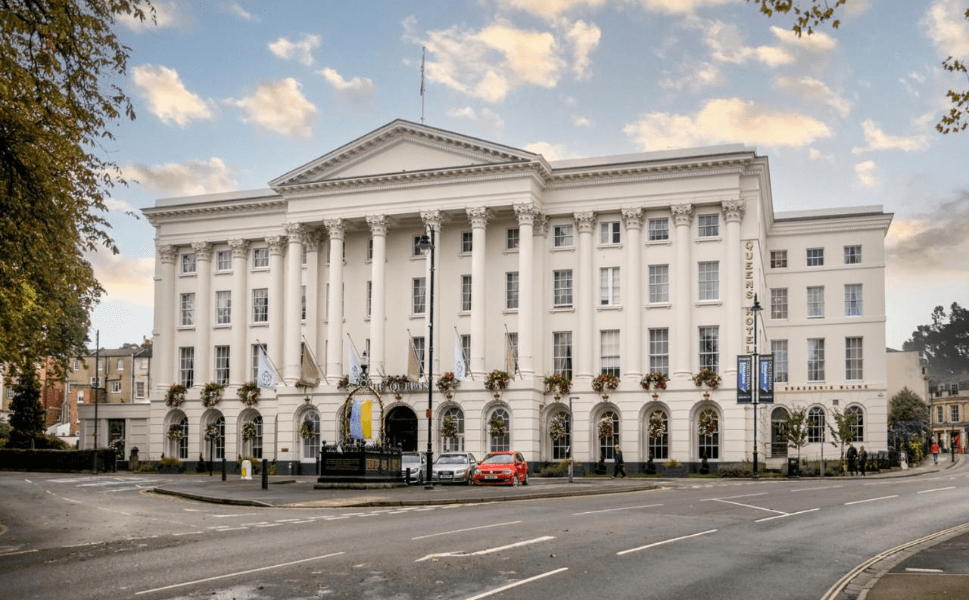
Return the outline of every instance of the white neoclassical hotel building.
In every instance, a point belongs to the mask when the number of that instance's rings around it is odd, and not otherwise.
[[[768,159],[741,145],[556,161],[522,150],[399,119],[272,180],[269,189],[164,199],[144,211],[157,232],[153,385],[148,454],[187,458],[255,456],[278,460],[284,468],[313,464],[320,442],[341,440],[346,389],[341,388],[350,340],[368,364],[372,378],[409,375],[413,379],[455,370],[456,344],[461,346],[471,373],[449,397],[433,388],[431,433],[435,453],[458,448],[480,455],[495,449],[516,449],[533,463],[563,459],[571,443],[579,464],[611,461],[615,444],[621,446],[628,466],[635,470],[649,458],[696,463],[705,455],[713,463],[750,461],[755,442],[754,408],[737,402],[737,355],[754,351],[753,299],[759,298],[758,352],[774,354],[775,403],[759,405],[756,438],[760,458],[779,463],[789,452],[773,426],[791,406],[807,407],[812,428],[801,456],[817,458],[834,411],[859,413],[858,440],[872,451],[886,447],[884,239],[892,218],[879,205],[774,213]],[[395,391],[378,386],[373,436],[382,420],[385,441],[413,450],[427,447],[427,389],[424,380]],[[279,375],[279,385],[250,406],[240,400],[235,390],[255,378],[257,345],[264,346]],[[430,260],[414,244],[429,227],[435,234],[434,294],[429,293]],[[485,375],[498,368],[514,377],[499,395],[484,388]],[[572,380],[568,394],[546,394],[544,378],[557,372]],[[227,385],[221,401],[208,407],[199,399],[207,382]],[[692,377],[706,367],[722,376],[719,388],[697,387]],[[591,388],[594,376],[615,373],[621,383],[604,395]],[[653,371],[668,375],[666,390],[644,390],[640,380]],[[184,402],[169,407],[165,394],[174,383],[188,388]],[[428,320],[433,299],[433,364],[427,366]],[[204,437],[211,424],[222,434],[210,444]],[[307,365],[319,365],[320,383],[306,374]],[[503,432],[490,427],[496,415],[508,425]],[[561,420],[572,402],[572,422]],[[444,421],[457,425],[442,437]],[[699,422],[714,428],[701,436]]]

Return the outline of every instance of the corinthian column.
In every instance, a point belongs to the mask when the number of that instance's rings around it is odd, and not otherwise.
[[[339,379],[343,373],[342,364],[343,334],[343,250],[345,230],[345,222],[341,219],[328,219],[324,221],[329,239],[329,287],[327,325],[327,339],[326,374]]]
[[[726,281],[725,313],[728,317],[725,324],[725,342],[723,346],[726,358],[724,371],[725,375],[736,373],[736,362],[730,359],[743,351],[741,322],[745,314],[742,302],[742,292],[740,283],[743,277],[741,270],[740,255],[742,251],[740,240],[740,230],[745,207],[744,200],[733,200],[721,203],[726,227],[725,252],[726,263],[723,277]]]
[[[533,224],[539,212],[533,203],[514,204],[519,226],[519,286],[518,331],[518,365],[524,379],[534,376],[534,354],[533,350],[534,338],[533,315],[535,307],[535,294]]]
[[[472,228],[472,262],[471,319],[470,336],[471,340],[470,359],[470,369],[473,376],[484,378],[485,373],[485,350],[486,346],[485,309],[486,247],[486,228],[489,215],[487,209],[483,207],[467,208],[467,212]]]
[[[287,385],[293,385],[300,375],[300,367],[301,345],[300,334],[302,323],[302,312],[301,308],[302,292],[301,278],[302,272],[302,245],[306,235],[306,228],[300,223],[290,223],[285,226],[288,239],[285,280],[285,317],[282,324],[285,328],[283,343],[282,375]]]
[[[386,322],[385,301],[386,257],[386,238],[388,226],[388,221],[386,215],[371,215],[366,218],[371,231],[373,247],[371,283],[370,346],[370,357],[371,373],[386,373],[385,364],[385,334]]]
[[[177,250],[175,246],[169,245],[162,245],[157,247],[157,252],[160,263],[155,279],[155,335],[157,339],[156,354],[157,362],[156,389],[163,393],[175,381],[173,368],[174,360],[174,318],[176,307],[174,296],[175,264],[177,257]]]
[[[274,366],[278,369],[284,364],[284,356],[283,337],[285,326],[284,279],[283,256],[285,250],[286,236],[272,236],[266,238],[270,254],[270,275],[269,304],[268,308],[270,328],[267,353]],[[284,376],[284,372],[278,375]]]
[[[239,386],[250,379],[250,371],[246,367],[246,359],[249,351],[246,340],[246,333],[248,328],[247,277],[247,266],[249,247],[249,241],[242,239],[233,239],[228,242],[232,252],[232,283],[230,299],[230,313],[232,348],[230,355],[230,385]]]
[[[199,359],[199,376],[195,380],[197,385],[204,385],[205,382],[214,380],[213,358],[214,349],[210,346],[211,328],[212,297],[211,288],[211,266],[212,244],[207,242],[194,242],[192,246],[196,254],[197,267],[196,288],[196,339],[197,355]]]
[[[671,371],[675,377],[686,378],[692,376],[691,367],[690,352],[693,335],[691,319],[694,302],[691,296],[691,274],[694,272],[690,249],[690,230],[693,213],[693,206],[689,204],[671,206],[671,210],[675,224],[674,254],[675,266],[670,270],[675,282],[675,296],[671,299],[674,309],[675,332],[670,336],[674,351],[673,356],[674,362]]]
[[[642,250],[641,246],[642,208],[622,209],[622,215],[626,234],[627,268],[622,285],[625,295],[626,330],[625,335],[626,356],[624,374],[631,381],[638,382],[642,376],[642,347],[644,335],[642,329]]]
[[[575,377],[592,377],[593,365],[592,353],[593,345],[593,312],[596,305],[596,288],[594,284],[592,250],[596,216],[593,211],[575,213],[574,217],[578,231],[578,263],[579,269],[574,300],[577,305],[578,319],[578,329],[576,337],[576,349],[574,353],[577,357]]]

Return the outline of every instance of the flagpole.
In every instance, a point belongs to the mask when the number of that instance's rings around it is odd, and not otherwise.
[[[420,92],[421,100],[421,124],[424,124],[425,119],[424,116],[424,96],[425,86],[424,81],[426,48],[422,46],[421,78]]]

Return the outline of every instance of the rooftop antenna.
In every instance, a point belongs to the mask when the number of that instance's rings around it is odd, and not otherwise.
[[[421,78],[420,90],[421,102],[421,124],[424,124],[425,119],[424,116],[424,97],[425,87],[424,82],[425,64],[425,60],[426,48],[422,46]]]

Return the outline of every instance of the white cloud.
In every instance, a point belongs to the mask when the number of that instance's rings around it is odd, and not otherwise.
[[[746,45],[739,29],[736,25],[726,23],[719,21],[713,21],[704,28],[704,43],[710,50],[711,56],[715,61],[733,64],[743,64],[752,60],[774,67],[794,62],[794,57],[783,48],[779,46],[766,46],[752,47]]]
[[[268,44],[268,48],[277,57],[285,60],[294,59],[303,64],[308,66],[313,64],[314,60],[312,53],[314,49],[320,46],[322,39],[319,35],[306,34],[301,41],[291,41],[286,38],[280,38]]]
[[[126,177],[134,180],[151,190],[173,196],[185,196],[230,191],[237,188],[237,183],[222,160],[216,156],[207,161],[191,160],[185,163],[169,163],[151,166],[139,164],[131,164],[122,168]]]
[[[842,117],[846,117],[850,112],[852,103],[841,95],[836,93],[820,80],[807,76],[797,77],[781,76],[774,80],[775,86],[797,97],[816,100],[828,105],[837,111]]]
[[[822,31],[816,30],[810,35],[804,33],[799,38],[793,30],[771,25],[770,32],[782,42],[795,47],[817,53],[825,53],[830,52],[837,48],[837,40],[830,35]]]
[[[332,68],[325,68],[319,72],[336,91],[340,95],[351,102],[358,103],[371,103],[375,98],[375,90],[374,85],[371,79],[357,76],[348,81]]]
[[[969,21],[964,17],[966,6],[964,0],[937,0],[931,4],[923,17],[921,23],[929,39],[935,45],[939,55],[943,57],[953,56],[958,57],[964,57],[969,56]]]
[[[94,252],[85,254],[86,259],[91,263],[96,277],[105,290],[106,296],[102,301],[113,301],[124,300],[140,306],[152,307],[154,299],[153,288],[154,266],[155,261],[153,257],[133,258],[120,254],[113,254],[109,252]],[[104,334],[102,330],[102,343],[104,340]]]
[[[881,182],[877,175],[877,164],[873,161],[869,160],[856,164],[855,169],[859,184],[866,189],[872,189],[879,186]]]
[[[466,119],[485,123],[494,129],[501,129],[504,125],[504,120],[500,115],[488,108],[484,108],[478,111],[470,107],[465,107],[457,109],[452,109],[448,111],[448,116],[456,118]]]
[[[635,0],[640,4],[644,6],[648,11],[677,15],[689,15],[694,14],[697,10],[710,6],[716,6],[734,3],[739,3],[739,0]]]
[[[616,2],[612,0],[499,0],[499,5],[505,10],[513,9],[523,11],[540,17],[549,18],[565,13],[582,10],[590,11]],[[706,6],[714,6],[738,2],[740,0],[623,0],[628,4],[636,4],[640,5],[649,12],[677,15],[689,15]]]
[[[571,122],[573,126],[584,128],[593,126],[593,122],[590,118],[580,115],[576,115],[571,116]]]
[[[813,148],[809,148],[809,158],[811,161],[818,162],[823,161],[824,157],[820,150]]]
[[[105,207],[110,211],[121,213],[133,213],[135,209],[131,204],[127,202],[114,197],[109,197],[104,200]]]
[[[221,10],[226,13],[237,17],[243,20],[251,22],[258,22],[262,20],[255,15],[247,11],[235,0],[225,0],[220,5]]]
[[[681,78],[675,79],[671,76],[664,77],[659,83],[663,89],[678,92],[686,89],[697,91],[703,88],[718,85],[723,79],[719,67],[711,63],[701,62],[702,63],[689,65],[685,64],[680,67]]]
[[[825,124],[806,115],[793,111],[785,111],[769,106],[760,105],[737,98],[709,100],[696,115],[685,115],[655,112],[642,115],[639,120],[626,126],[623,131],[638,143],[644,151],[672,148],[684,148],[721,143],[741,143],[771,146],[803,147],[818,139],[830,137],[832,133]]]
[[[537,142],[525,145],[523,149],[533,153],[542,155],[548,161],[555,161],[570,158],[574,158],[574,155],[567,151],[566,147],[561,144],[553,144],[543,141]]]
[[[598,45],[601,39],[601,30],[594,24],[588,24],[582,21],[576,21],[568,31],[567,36],[573,47],[573,73],[578,80],[586,79],[589,75],[588,69],[591,63],[590,55]]]
[[[213,114],[209,102],[204,101],[197,95],[187,90],[176,71],[165,66],[144,64],[135,68],[133,72],[133,80],[147,101],[149,111],[165,123],[173,122],[184,128],[192,120],[212,118]]]
[[[853,148],[851,152],[858,154],[870,151],[891,150],[901,150],[907,152],[927,150],[929,143],[928,138],[923,133],[910,136],[892,136],[884,133],[876,123],[869,119],[862,123],[864,135],[867,146]]]
[[[128,29],[139,33],[159,28],[171,28],[176,29],[183,28],[192,23],[192,19],[185,12],[184,5],[170,1],[156,0],[151,3],[154,10],[154,21],[150,10],[145,10],[145,17],[143,21],[127,14],[119,16],[117,20],[123,26]]]
[[[227,104],[241,108],[245,115],[242,121],[254,123],[267,131],[293,137],[310,138],[317,111],[315,106],[307,100],[300,90],[300,85],[293,77],[282,80],[261,84],[251,96],[237,100],[228,98]]]

